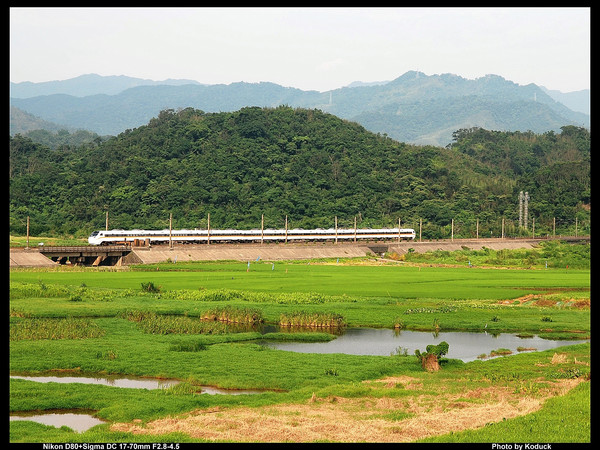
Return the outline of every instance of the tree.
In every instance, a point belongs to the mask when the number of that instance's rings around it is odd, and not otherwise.
[[[440,370],[439,359],[443,355],[447,354],[449,348],[449,344],[443,340],[440,344],[436,345],[428,345],[426,348],[426,352],[422,353],[418,350],[419,349],[415,350],[415,354],[420,361],[423,368],[427,371],[432,372]]]
[[[532,199],[530,206],[537,223],[568,223],[577,212],[589,223],[590,185],[590,131],[566,126],[559,135],[490,131],[477,128],[456,131],[456,141],[450,149],[402,144],[366,131],[363,127],[318,110],[246,107],[236,112],[205,113],[191,108],[162,111],[147,124],[94,144],[49,146],[20,135],[10,137],[9,167],[11,230],[21,230],[28,214],[45,233],[71,233],[74,228],[84,235],[104,224],[105,210],[110,209],[111,222],[115,227],[162,228],[170,211],[183,228],[194,228],[210,211],[213,227],[255,228],[263,213],[268,220],[283,220],[286,214],[295,228],[333,227],[333,217],[352,226],[354,216],[359,217],[358,227],[393,227],[401,217],[403,226],[416,228],[423,218],[423,238],[448,238],[452,219],[458,236],[457,222],[469,223],[473,234],[478,219],[480,235],[500,234],[500,217],[514,220],[518,210],[518,191],[528,191]],[[122,224],[115,219],[128,216]]]

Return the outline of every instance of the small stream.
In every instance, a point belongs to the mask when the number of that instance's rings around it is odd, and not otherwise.
[[[72,383],[95,384],[123,388],[154,389],[164,389],[179,384],[180,380],[171,380],[135,377],[114,376],[108,377],[97,377],[65,375],[56,376],[23,376],[11,375],[11,378],[26,380],[45,383],[49,382],[64,383]],[[223,389],[211,386],[200,385],[201,394],[218,395],[218,394],[227,395],[256,394],[267,392],[262,390]]]

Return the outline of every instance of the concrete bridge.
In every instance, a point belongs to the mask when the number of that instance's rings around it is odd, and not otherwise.
[[[10,262],[11,266],[42,266],[67,265],[104,266],[119,266],[123,264],[123,258],[131,252],[131,247],[126,246],[41,246],[37,248],[11,249]]]

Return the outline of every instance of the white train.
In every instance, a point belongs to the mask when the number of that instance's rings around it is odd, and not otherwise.
[[[298,229],[262,229],[240,230],[229,229],[191,230],[182,229],[174,230],[165,229],[161,230],[108,230],[94,231],[88,239],[90,245],[109,245],[135,243],[137,241],[140,245],[162,243],[226,243],[249,242],[272,242],[344,240],[342,241],[392,239],[415,240],[415,233],[414,229],[394,228],[370,229],[339,228],[337,229],[314,229],[310,230]]]

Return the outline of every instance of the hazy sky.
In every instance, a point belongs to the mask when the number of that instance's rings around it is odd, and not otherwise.
[[[339,88],[352,82],[392,80],[410,70],[418,70],[428,75],[452,73],[471,79],[494,73],[521,85],[532,83],[565,92],[590,88],[590,8],[366,8],[40,8],[10,8],[10,82],[63,80],[85,74],[120,75],[157,80],[184,78],[208,84],[269,81],[285,86],[324,91]]]

